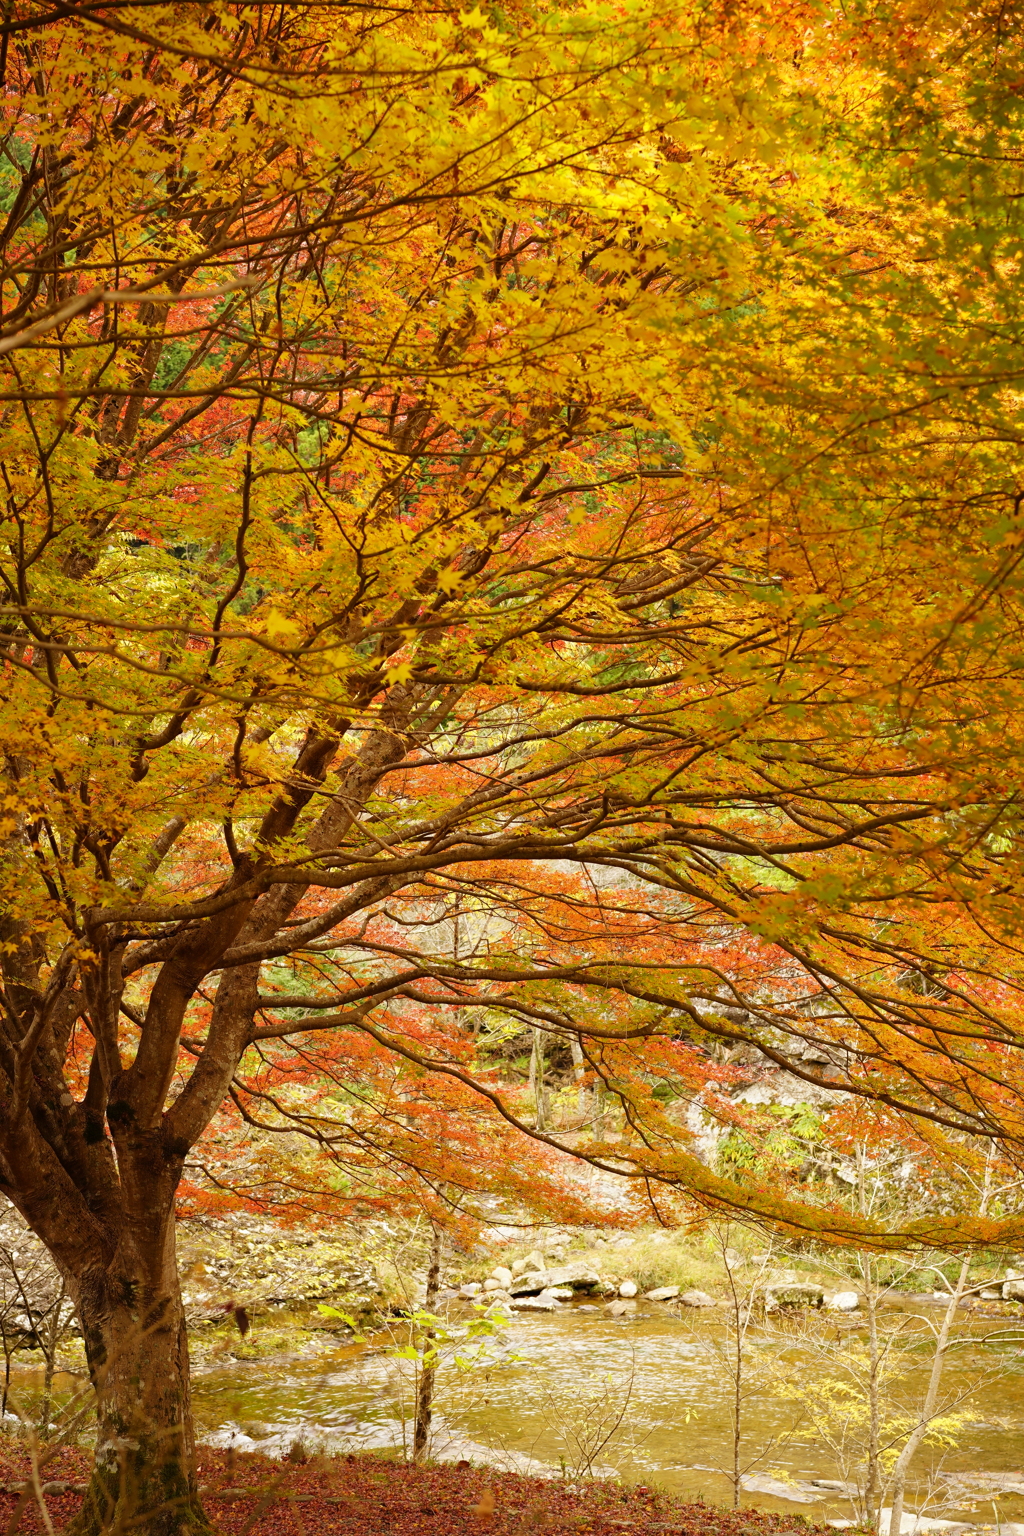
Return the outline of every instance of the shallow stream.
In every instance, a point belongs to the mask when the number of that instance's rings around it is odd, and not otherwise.
[[[595,1471],[658,1484],[688,1497],[727,1504],[731,1487],[722,1470],[732,1455],[725,1329],[702,1314],[643,1304],[634,1315],[613,1319],[603,1309],[569,1306],[554,1314],[517,1315],[489,1345],[490,1361],[461,1369],[450,1362],[439,1372],[436,1450],[445,1459],[464,1455],[522,1467],[525,1460],[574,1475],[589,1462]],[[219,1443],[283,1452],[294,1440],[338,1450],[401,1445],[409,1424],[410,1368],[381,1348],[322,1341],[294,1356],[202,1366],[194,1374],[194,1403],[201,1436]],[[908,1492],[908,1506],[929,1515],[988,1523],[1024,1520],[1024,1332],[1008,1318],[972,1317],[947,1365],[943,1388],[959,1394],[981,1383],[958,1407],[949,1445],[921,1448]],[[812,1420],[821,1410],[822,1394],[805,1392],[810,1379],[844,1379],[843,1357],[851,1361],[865,1335],[857,1320],[817,1318],[751,1344],[751,1391],[744,1404],[743,1463],[761,1457],[750,1470],[742,1503],[803,1513],[814,1520],[852,1513],[837,1484],[850,1472],[822,1442]],[[926,1301],[905,1307],[914,1343],[889,1391],[894,1404],[919,1402],[929,1364]],[[849,1440],[858,1439],[856,1398],[845,1397],[838,1408]],[[601,1438],[620,1421],[606,1445]],[[968,1487],[956,1475],[978,1479]]]
[[[486,1357],[460,1367],[449,1356],[477,1347],[454,1338],[438,1375],[433,1453],[555,1475],[615,1475],[721,1505],[732,1501],[726,1469],[732,1460],[730,1343],[719,1313],[644,1304],[621,1318],[596,1305],[567,1305],[554,1314],[519,1313],[483,1342]],[[802,1314],[752,1338],[746,1351],[741,1462],[745,1470],[742,1504],[803,1514],[812,1520],[847,1519],[854,1513],[841,1485],[856,1469],[858,1444],[863,1440],[863,1393],[843,1391],[858,1375],[858,1356],[867,1336],[862,1318]],[[326,1332],[292,1354],[194,1365],[193,1396],[198,1436],[207,1443],[285,1455],[297,1440],[311,1453],[402,1448],[411,1427],[412,1367],[379,1341],[344,1343]],[[907,1508],[927,1517],[1002,1528],[1002,1536],[1024,1536],[1024,1328],[1007,1316],[974,1314],[963,1323],[943,1377],[943,1395],[957,1399],[946,1443],[920,1448],[908,1487]],[[896,1412],[919,1405],[931,1359],[929,1320],[936,1323],[939,1309],[920,1297],[901,1304],[907,1345],[885,1394]],[[16,1366],[11,1387],[27,1402],[39,1392],[42,1372]],[[832,1438],[845,1436],[849,1462],[827,1445],[819,1422],[830,1400]],[[75,1383],[58,1376],[55,1395],[63,1398]],[[452,1318],[453,1335],[472,1314]],[[901,1322],[894,1308],[885,1326]]]

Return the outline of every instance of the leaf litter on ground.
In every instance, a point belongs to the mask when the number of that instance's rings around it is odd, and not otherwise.
[[[752,1509],[728,1510],[702,1503],[687,1503],[662,1492],[603,1480],[576,1484],[464,1464],[413,1465],[368,1454],[309,1459],[303,1466],[259,1456],[201,1449],[198,1462],[199,1482],[212,1525],[225,1536],[450,1536],[462,1532],[493,1536],[676,1536],[812,1536],[817,1529],[802,1517]],[[58,1533],[77,1514],[91,1462],[84,1452],[70,1449],[59,1451],[47,1464],[43,1486],[49,1521]],[[21,1445],[0,1446],[0,1520],[8,1524],[30,1469],[30,1457]],[[21,1514],[18,1529],[27,1533],[43,1532],[46,1525],[36,1502],[30,1499]]]

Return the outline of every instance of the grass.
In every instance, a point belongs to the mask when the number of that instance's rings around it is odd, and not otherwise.
[[[725,1268],[720,1256],[706,1250],[692,1240],[662,1240],[658,1234],[640,1236],[630,1243],[594,1250],[588,1256],[598,1273],[607,1278],[633,1279],[641,1291],[676,1284],[681,1290],[700,1289],[712,1294],[721,1293],[725,1285]]]
[[[595,1246],[577,1241],[567,1248],[566,1262],[584,1262],[604,1278],[622,1280],[633,1279],[642,1291],[668,1285],[678,1285],[680,1290],[699,1289],[721,1294],[725,1287],[726,1272],[721,1257],[708,1242],[688,1235],[659,1233],[638,1233],[630,1242]],[[536,1249],[543,1251],[542,1244],[527,1239],[473,1265],[466,1265],[467,1279],[472,1268],[474,1278],[485,1279],[498,1263],[509,1267],[516,1258],[524,1257]],[[550,1266],[555,1267],[563,1261],[550,1258]]]

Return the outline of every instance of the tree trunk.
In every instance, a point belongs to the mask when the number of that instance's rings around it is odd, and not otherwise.
[[[581,1122],[585,1121],[587,1113],[587,1091],[584,1085],[585,1069],[585,1061],[582,1046],[578,1037],[574,1035],[570,1037],[570,1048],[573,1066],[574,1077],[577,1085],[577,1111]]]
[[[413,1458],[417,1463],[427,1456],[429,1445],[437,1367],[437,1355],[434,1330],[428,1328],[424,1338],[417,1380],[413,1448]],[[433,1230],[424,1306],[426,1312],[433,1313],[439,1291],[444,1233],[435,1225]]]
[[[869,1432],[863,1518],[870,1530],[878,1532],[881,1504],[881,1427],[880,1374],[882,1359],[878,1329],[877,1295],[873,1262],[866,1265],[865,1296],[869,1326],[869,1379],[868,1388]]]
[[[209,1536],[211,1529],[199,1501],[196,1482],[186,1329],[175,1260],[172,1217],[159,1247],[144,1254],[118,1254],[118,1261],[98,1277],[89,1277],[75,1289],[90,1372],[97,1395],[98,1431],[94,1467],[81,1512],[68,1528],[69,1536],[98,1536],[98,1532],[130,1529],[151,1536]]]
[[[38,1425],[38,1433],[44,1440],[48,1437],[52,1405],[52,1392],[58,1351],[64,1334],[64,1306],[67,1296],[66,1281],[61,1277],[58,1286],[56,1296],[39,1334],[44,1356],[44,1385]]]
[[[546,1127],[544,1077],[545,1069],[544,1032],[540,1029],[534,1026],[528,1085],[535,1097],[535,1128],[543,1131]]]
[[[955,1325],[957,1310],[968,1284],[971,1264],[971,1254],[962,1259],[957,1281],[951,1293],[937,1334],[931,1367],[917,1423],[894,1464],[890,1477],[892,1504],[889,1527],[889,1536],[900,1536],[901,1525],[907,1477],[911,1462],[937,1413],[939,1392],[951,1333]]]

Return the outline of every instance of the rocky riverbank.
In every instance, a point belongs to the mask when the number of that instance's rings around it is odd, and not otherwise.
[[[653,1307],[679,1312],[732,1305],[733,1296],[756,1288],[768,1311],[807,1307],[855,1315],[864,1300],[855,1279],[818,1256],[808,1258],[758,1249],[744,1232],[727,1248],[700,1237],[661,1231],[549,1230],[542,1234],[499,1224],[484,1230],[469,1253],[452,1248],[445,1255],[437,1305],[446,1308],[491,1304],[522,1313],[601,1307],[617,1317]],[[178,1232],[185,1303],[197,1361],[225,1355],[241,1359],[294,1350],[319,1333],[367,1329],[424,1303],[426,1274],[426,1231],[380,1221],[354,1229],[284,1231],[273,1223],[246,1215],[184,1222]],[[1024,1297],[1024,1265],[1011,1259],[992,1265],[988,1282],[983,1273],[964,1310],[1018,1317]],[[946,1292],[908,1288],[891,1294],[892,1304],[939,1305]]]

